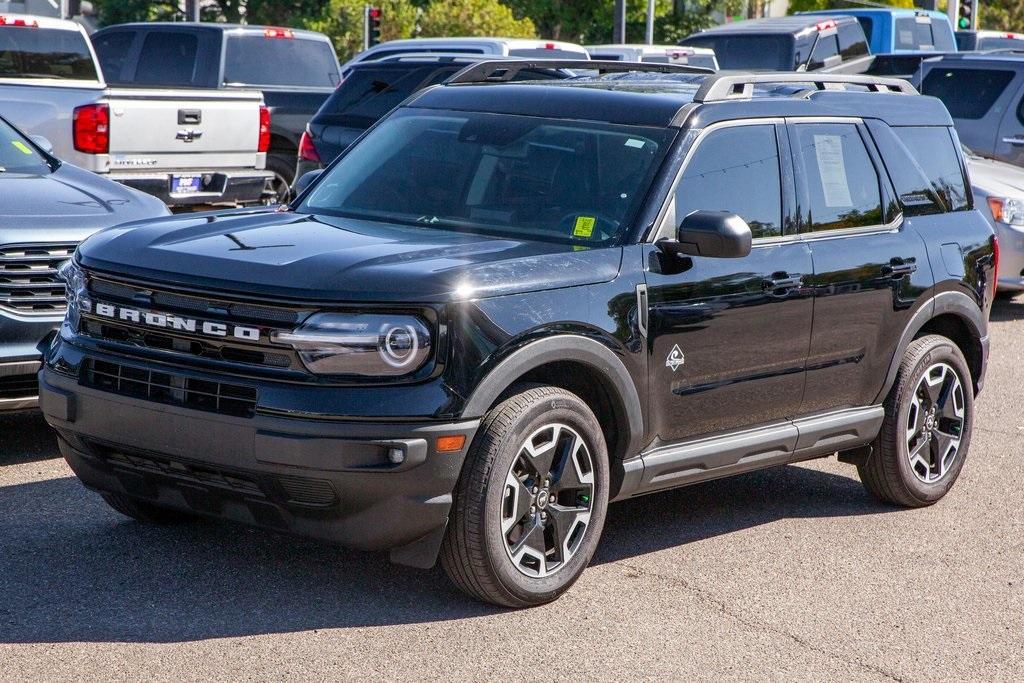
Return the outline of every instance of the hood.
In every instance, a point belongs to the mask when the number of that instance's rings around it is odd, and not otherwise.
[[[76,242],[101,229],[129,221],[168,215],[166,207],[157,199],[71,165],[63,164],[54,172],[43,175],[0,173],[0,243],[51,242]]]
[[[1014,197],[1024,199],[1024,169],[1014,165],[999,161],[978,157],[968,157],[967,162],[972,188],[976,194],[981,196]]]
[[[84,266],[114,274],[189,287],[307,301],[427,303],[486,297],[603,282],[616,277],[621,259],[621,248],[574,250],[572,246],[462,233],[427,227],[404,226],[263,209],[221,213],[181,215],[106,231],[88,240],[78,251]]]

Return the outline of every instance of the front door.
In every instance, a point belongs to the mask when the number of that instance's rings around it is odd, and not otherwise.
[[[661,230],[662,234],[695,210],[728,210],[745,219],[752,229],[755,245],[745,258],[669,257],[652,245],[645,246],[648,311],[648,350],[650,354],[649,413],[653,435],[661,442],[672,442],[702,435],[781,421],[796,414],[803,394],[804,368],[812,321],[812,300],[803,289],[803,280],[812,273],[810,250],[788,233],[792,191],[788,143],[783,126],[770,122],[712,128],[701,137],[688,161]]]

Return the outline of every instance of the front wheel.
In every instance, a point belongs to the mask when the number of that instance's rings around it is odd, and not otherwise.
[[[935,503],[949,491],[957,479],[967,456],[973,425],[973,395],[971,374],[962,352],[950,339],[936,335],[928,335],[913,341],[905,353],[894,386],[885,402],[885,419],[869,459],[858,467],[861,480],[870,493],[882,501],[908,507],[920,507]]]
[[[441,553],[442,566],[456,585],[474,598],[502,606],[523,607],[541,604],[558,598],[577,580],[590,561],[598,543],[607,509],[609,481],[607,449],[600,425],[590,408],[576,395],[555,387],[536,387],[515,394],[491,410],[484,419],[467,458],[456,492],[451,517]]]

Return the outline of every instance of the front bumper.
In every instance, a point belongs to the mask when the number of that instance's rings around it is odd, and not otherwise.
[[[175,509],[317,538],[364,550],[389,550],[393,562],[424,568],[435,564],[462,463],[480,421],[474,420],[455,423],[391,422],[387,423],[301,419],[261,414],[246,419],[128,397],[81,385],[74,379],[45,366],[40,374],[40,406],[48,422],[57,430],[61,451],[82,482],[91,489],[123,494]],[[435,447],[438,435],[464,434],[465,446],[458,452],[438,452]],[[402,463],[392,461],[393,450],[403,453]]]
[[[56,318],[23,316],[0,310],[0,412],[31,409],[38,406],[36,376],[41,364],[42,350],[46,348],[60,321]]]
[[[206,205],[211,204],[245,204],[259,202],[264,198],[268,180],[274,177],[272,172],[252,169],[223,169],[204,171],[197,169],[184,169],[175,171],[138,173],[114,172],[106,176],[115,181],[155,196],[170,206]],[[202,189],[197,192],[179,194],[171,192],[172,176],[203,176]]]

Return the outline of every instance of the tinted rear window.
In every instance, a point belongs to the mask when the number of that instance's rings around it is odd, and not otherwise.
[[[583,60],[589,58],[585,52],[565,50],[538,48],[529,48],[527,49],[509,49],[509,55],[516,57],[532,57],[548,59]]]
[[[193,33],[177,32],[153,32],[146,35],[136,69],[135,81],[144,84],[176,86],[190,86],[194,84],[197,76],[197,65],[198,39]]]
[[[321,109],[316,118],[318,123],[367,127],[419,89],[444,80],[465,67],[464,63],[443,66],[428,65],[406,68],[359,67],[352,70],[342,84],[331,96]]]
[[[334,87],[340,82],[338,63],[330,44],[324,41],[295,38],[268,38],[259,34],[230,35],[227,40],[224,73],[224,82],[232,84],[275,85],[303,87]]]
[[[94,62],[85,39],[81,34],[75,31],[12,26],[0,28],[0,77],[6,78],[17,77],[28,78],[37,77],[88,80],[98,80]]]
[[[1015,75],[1013,71],[989,69],[945,68],[933,68],[924,79],[922,85],[922,93],[940,98],[949,110],[952,117],[959,119],[979,119],[984,117]]]
[[[795,67],[793,49],[793,41],[791,37],[782,35],[747,35],[717,36],[707,35],[688,38],[681,44],[689,46],[710,48],[715,51],[720,68],[724,70],[733,69],[772,70],[793,71]]]
[[[999,37],[987,37],[978,39],[978,45],[976,49],[981,50],[1009,49],[1016,50],[1024,50],[1024,40],[1020,39]]]
[[[899,49],[910,50],[919,49],[918,35],[917,30],[917,22],[912,18],[903,18],[895,20],[895,33],[894,48]]]

